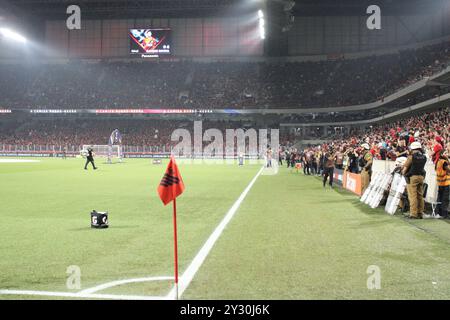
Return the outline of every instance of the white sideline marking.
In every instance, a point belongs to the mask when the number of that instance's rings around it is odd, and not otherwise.
[[[79,292],[81,294],[90,294],[110,288],[116,286],[132,283],[142,282],[157,281],[172,280],[175,278],[172,276],[157,276],[155,277],[139,278],[122,280],[114,281],[99,285],[91,288],[85,289]]]
[[[0,159],[0,163],[33,163],[40,162],[40,160],[33,160],[17,159]]]
[[[203,263],[207,256],[229,222],[233,217],[237,211],[243,201],[257,179],[264,169],[264,167],[262,167],[236,201],[233,205],[229,210],[223,219],[210,236],[204,244],[193,260],[185,271],[180,278],[179,285],[179,297],[181,297],[184,292],[190,284],[194,277],[197,272]],[[166,297],[166,299],[174,299],[176,295],[176,290],[175,285]]]
[[[0,295],[25,295],[38,296],[65,297],[76,298],[99,299],[126,300],[166,300],[166,297],[158,296],[148,296],[126,295],[104,294],[71,293],[69,292],[58,292],[42,291],[20,290],[0,290]]]

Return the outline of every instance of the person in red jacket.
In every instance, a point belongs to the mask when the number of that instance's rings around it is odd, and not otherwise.
[[[438,161],[440,156],[443,151],[444,147],[444,145],[443,141],[441,137],[437,136],[435,139],[435,144],[433,148],[432,158],[434,163],[437,164]]]

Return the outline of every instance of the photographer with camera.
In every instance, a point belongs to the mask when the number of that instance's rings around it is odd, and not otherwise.
[[[424,169],[427,159],[422,149],[422,146],[420,142],[413,142],[410,147],[411,151],[404,165],[403,174],[407,182],[407,190],[410,209],[409,219],[422,219],[423,217],[425,204],[423,195],[424,189],[425,170]]]

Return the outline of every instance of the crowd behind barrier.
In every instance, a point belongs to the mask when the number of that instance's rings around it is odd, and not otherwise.
[[[186,120],[169,120],[165,119],[155,120],[134,120],[96,119],[82,120],[78,119],[64,120],[60,119],[54,120],[35,120],[25,122],[10,122],[5,125],[0,125],[0,148],[7,148],[37,149],[41,151],[44,147],[49,150],[66,148],[72,150],[78,150],[80,146],[89,144],[98,145],[107,145],[111,132],[118,127],[122,135],[123,145],[132,146],[130,150],[136,148],[135,152],[168,152],[179,142],[171,141],[171,134],[177,129],[186,129],[193,135],[194,122]],[[254,123],[238,121],[201,121],[203,131],[212,128],[217,129],[224,133],[226,129],[252,128],[256,130],[260,129],[277,128],[270,124],[265,126]],[[287,132],[280,135],[280,144],[287,145],[294,143],[294,137]]]
[[[77,119],[67,120],[34,120],[27,122],[8,122],[0,126],[0,149],[14,151],[30,150],[35,151],[59,149],[65,148],[69,151],[79,150],[80,146],[90,144],[99,145],[106,144],[111,133],[115,128],[119,128],[123,136],[123,145],[132,146],[129,152],[168,152],[177,143],[170,141],[171,133],[178,128],[184,128],[193,131],[193,121],[147,120],[103,120],[97,119],[81,120]],[[329,141],[321,145],[308,147],[303,150],[287,150],[292,160],[300,160],[304,156],[311,157],[311,166],[319,166],[319,159],[321,152],[332,146],[342,158],[351,173],[358,173],[357,161],[361,154],[361,144],[366,141],[371,147],[370,151],[376,159],[394,161],[398,156],[406,153],[408,145],[413,141],[419,140],[427,151],[431,153],[436,142],[435,137],[439,136],[444,141],[446,152],[450,152],[450,137],[449,126],[450,120],[449,107],[424,113],[400,120],[376,125],[366,129],[352,129],[348,135],[334,134]],[[203,129],[216,128],[223,132],[228,128],[273,128],[273,125],[266,125],[237,121],[203,121]],[[295,144],[295,137],[285,132],[280,132],[280,145],[289,146]]]
[[[395,161],[397,157],[406,155],[409,146],[412,142],[417,141],[421,142],[424,150],[428,153],[432,153],[434,148],[437,143],[436,138],[439,137],[442,141],[444,145],[444,151],[450,154],[450,108],[446,107],[437,110],[420,113],[402,119],[374,125],[364,129],[355,128],[351,130],[349,134],[336,134],[332,136],[330,141],[320,146],[312,147],[320,150],[320,148],[326,149],[332,147],[341,153],[344,153],[344,157],[350,160],[355,156],[361,156],[361,143],[369,143],[371,154],[377,159]]]
[[[427,187],[426,201],[432,204],[437,204],[437,186],[435,166],[436,162],[436,155],[441,155],[448,158],[450,151],[450,134],[449,130],[450,120],[449,107],[408,117],[401,120],[374,125],[367,129],[356,129],[345,135],[335,135],[331,140],[320,145],[307,146],[304,150],[290,149],[281,151],[279,155],[290,163],[293,167],[295,163],[301,162],[305,174],[320,175],[324,176],[324,186],[325,186],[327,167],[331,166],[334,170],[333,178],[337,180],[338,184],[361,196],[367,187],[370,180],[370,176],[377,172],[391,173],[396,160],[408,157],[411,153],[410,147],[415,143],[420,143],[421,148],[428,158],[428,162],[425,166],[426,175],[424,181]]]

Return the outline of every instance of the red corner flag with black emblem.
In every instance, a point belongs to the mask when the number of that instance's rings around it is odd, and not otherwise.
[[[183,193],[185,187],[181,176],[178,169],[174,156],[171,156],[170,161],[167,168],[165,173],[158,187],[158,192],[159,196],[164,204],[165,206],[173,200],[173,217],[174,239],[174,267],[175,275],[174,279],[175,285],[175,297],[178,301],[178,260],[177,237],[176,202],[176,198]]]
[[[185,188],[182,178],[179,172],[178,167],[173,156],[171,156],[169,164],[163,177],[158,188],[159,196],[164,204],[165,206],[177,197],[182,194]]]

